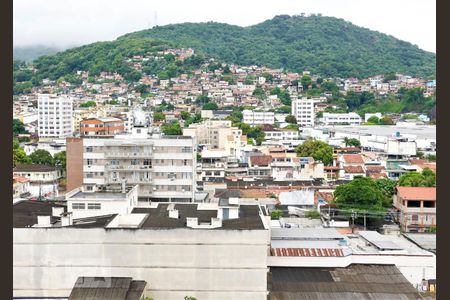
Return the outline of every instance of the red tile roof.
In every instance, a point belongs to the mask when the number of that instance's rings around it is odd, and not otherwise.
[[[363,170],[362,166],[346,166],[342,169],[344,169],[345,173],[352,174],[365,174],[364,169]]]
[[[397,187],[397,193],[398,197],[399,197],[406,200],[436,200],[436,187]]]
[[[364,163],[363,157],[359,154],[343,154],[342,156],[344,160],[345,163],[362,164]]]
[[[13,180],[15,180],[17,182],[22,183],[29,182],[29,179],[26,178],[22,176],[13,176]]]
[[[250,157],[251,165],[254,166],[268,166],[272,161],[272,156],[267,155],[263,155],[261,156],[252,156]]]

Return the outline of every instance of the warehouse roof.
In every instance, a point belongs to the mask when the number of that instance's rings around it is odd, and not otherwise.
[[[311,268],[271,267],[268,278],[269,300],[320,299],[332,299],[341,300],[354,299],[358,300],[373,299],[394,299],[411,300],[421,299],[420,294],[408,281],[396,267],[392,265],[360,265],[354,264],[344,268]]]

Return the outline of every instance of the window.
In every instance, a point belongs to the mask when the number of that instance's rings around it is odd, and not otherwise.
[[[91,146],[87,147],[86,148],[86,152],[93,152],[93,147]]]
[[[85,208],[85,203],[73,203],[72,206],[72,210],[84,210]]]
[[[87,165],[93,165],[93,161],[94,163],[93,159],[87,159]]]
[[[100,210],[101,208],[101,204],[99,203],[88,203],[88,209],[91,210]]]
[[[176,191],[176,186],[168,186],[168,191]]]
[[[137,160],[133,159],[132,161],[131,159],[131,165],[139,165],[139,160]]]

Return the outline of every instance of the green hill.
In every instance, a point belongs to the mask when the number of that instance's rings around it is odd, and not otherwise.
[[[13,47],[13,59],[15,60],[19,60],[23,61],[30,62],[39,57],[44,55],[48,55],[56,53],[62,50],[62,49],[54,47],[49,47],[41,45],[36,45],[34,46],[19,46]]]
[[[141,77],[124,60],[135,55],[140,55],[161,50],[170,47],[192,47],[201,55],[216,57],[221,61],[243,65],[260,65],[300,72],[306,70],[324,76],[357,77],[361,78],[373,75],[397,72],[424,77],[435,75],[436,55],[420,49],[416,46],[387,35],[356,26],[341,19],[318,16],[278,16],[254,26],[244,27],[211,22],[205,23],[187,23],[163,26],[127,34],[111,42],[100,42],[41,57],[34,61],[39,72],[32,74],[21,74],[22,80],[15,78],[15,82],[30,81],[36,86],[44,78],[57,79],[79,70],[88,70],[92,74],[97,74],[102,71],[117,71],[130,80]],[[164,66],[153,66],[147,70],[157,69]]]
[[[124,35],[118,39],[124,41],[130,38],[154,38],[171,41],[185,47],[190,47],[229,62],[245,65],[257,64],[277,68],[283,67],[288,70],[297,71],[309,70],[314,73],[328,76],[355,77],[364,77],[391,72],[398,72],[425,77],[435,74],[436,55],[425,51],[413,45],[382,33],[356,26],[341,19],[331,17],[317,16],[302,17],[282,15],[253,26],[242,27],[211,22],[205,23],[187,23],[163,26]]]

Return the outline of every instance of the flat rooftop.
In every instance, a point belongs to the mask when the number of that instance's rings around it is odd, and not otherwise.
[[[373,135],[390,137],[397,132],[400,132],[400,134],[411,135],[415,135],[417,139],[436,139],[436,125],[425,125],[403,126],[372,125],[370,126],[326,126],[321,128],[326,129],[334,130],[335,132],[339,132],[362,135]]]
[[[217,207],[209,207],[202,203],[154,203],[149,207],[141,207],[133,209],[132,214],[145,214],[145,218],[141,217],[142,222],[139,222],[128,228],[133,229],[165,229],[188,228],[186,218],[198,218],[198,223],[210,223],[212,218],[217,218]],[[52,207],[63,207],[67,211],[66,205],[49,201],[31,201],[27,200],[18,202],[13,204],[13,228],[25,228],[33,226],[37,223],[37,216],[51,216],[52,212]],[[222,220],[222,226],[212,230],[266,230],[261,218],[259,206],[255,204],[250,205],[240,205],[239,210],[239,219],[232,219]],[[119,215],[115,214],[109,214],[100,216],[76,219],[73,220],[72,228],[109,228],[108,224],[115,228],[113,221]],[[61,222],[59,217],[51,217],[51,221],[52,227],[56,228],[60,227]],[[169,209],[178,210],[178,218],[169,218]]]
[[[72,199],[70,200],[81,199],[86,199],[105,200],[125,200],[127,195],[126,193],[114,192],[84,192],[80,191],[68,198]]]

